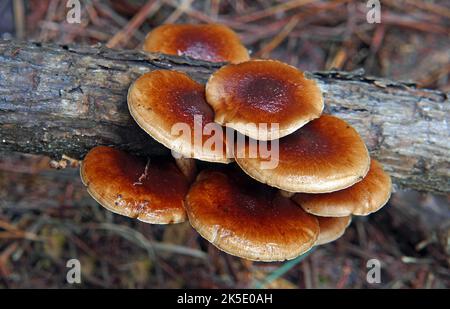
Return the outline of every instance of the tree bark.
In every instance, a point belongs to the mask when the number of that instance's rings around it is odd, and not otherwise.
[[[10,41],[0,41],[0,150],[50,155],[56,158],[65,154],[79,159],[96,145],[110,145],[141,154],[166,154],[167,150],[144,133],[133,121],[127,110],[126,97],[130,83],[145,72],[157,69],[181,70],[203,84],[220,65],[178,57],[134,51],[122,51],[107,49],[101,46],[89,47],[74,47]],[[369,77],[360,72],[333,72],[311,73],[323,90],[326,106],[325,111],[343,118],[358,130],[367,144],[372,156],[380,160],[391,175],[397,188],[409,188],[440,193],[450,193],[449,133],[450,101],[448,94],[437,91],[416,88],[411,84]]]

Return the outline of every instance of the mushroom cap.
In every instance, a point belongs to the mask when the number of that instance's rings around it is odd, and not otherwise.
[[[314,245],[319,233],[319,226],[315,216],[309,215],[289,199],[278,194],[276,189],[268,187],[255,181],[240,171],[229,169],[225,171],[207,170],[201,172],[192,186],[186,198],[186,210],[191,224],[201,236],[205,238],[218,248],[232,255],[251,260],[264,261],[280,261],[294,258],[307,251]]]
[[[372,158],[369,172],[363,180],[346,189],[334,192],[322,194],[310,194],[298,193],[291,198],[302,207],[306,211],[318,216],[337,217],[352,215],[366,216],[378,210],[386,204],[390,197],[392,189],[391,178],[383,169],[380,163]]]
[[[244,146],[237,145],[234,155],[236,161],[243,170],[252,177],[259,181],[286,191],[295,192],[321,193],[339,190],[349,187],[362,179],[369,170],[370,158],[366,147],[356,130],[344,121],[336,117],[328,115],[324,115],[312,121],[294,133],[278,140],[278,154],[278,158],[263,158],[259,146],[257,156],[249,156],[253,144],[247,140]],[[278,159],[277,165],[270,168],[262,168],[263,164],[276,159]],[[272,148],[277,146],[272,140],[269,144]]]
[[[92,149],[83,160],[80,171],[82,181],[93,198],[104,207],[115,213],[140,220],[144,222],[156,224],[178,223],[186,220],[186,214],[184,208],[184,200],[189,188],[189,182],[172,161],[166,158],[152,158],[147,160],[110,147],[99,146]]]
[[[162,53],[171,55],[186,56],[196,59],[213,62],[226,62],[237,63],[249,60],[249,55],[247,50],[241,43],[237,34],[227,26],[219,24],[202,24],[198,25],[190,24],[167,24],[155,28],[146,37],[143,48],[145,51]]]
[[[319,224],[320,229],[320,233],[316,242],[315,245],[322,245],[336,240],[341,237],[344,233],[346,229],[351,223],[351,216],[344,217],[317,217]]]
[[[214,109],[216,122],[231,128],[245,135],[258,140],[270,140],[280,138],[294,132],[311,120],[317,118],[321,115],[324,106],[321,91],[315,81],[306,78],[303,72],[290,65],[274,60],[253,60],[242,63],[226,65],[211,75],[206,86],[206,95],[207,101]]]
[[[185,157],[213,162],[226,163],[231,162],[227,155],[226,144],[224,134],[215,134],[219,139],[214,139],[214,132],[223,132],[223,128],[214,122],[214,113],[210,106],[205,102],[204,86],[198,83],[185,74],[177,71],[161,70],[155,70],[139,77],[130,87],[128,94],[128,105],[130,113],[139,126],[160,143]],[[178,131],[184,128],[191,132]],[[215,140],[218,143],[207,143]],[[205,131],[209,128],[210,132]]]

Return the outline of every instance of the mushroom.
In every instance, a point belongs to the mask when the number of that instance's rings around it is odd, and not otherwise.
[[[293,192],[322,193],[344,189],[363,179],[369,169],[370,163],[370,158],[366,147],[356,130],[344,121],[336,117],[328,115],[324,115],[312,121],[299,130],[277,141],[279,147],[277,165],[271,168],[261,168],[269,159],[261,157],[259,149],[256,156],[249,156],[252,145],[248,140],[243,147],[237,147],[234,153],[236,162],[249,175],[259,181],[286,191]]]
[[[184,157],[219,163],[227,163],[231,161],[228,157],[225,140],[222,127],[214,122],[214,113],[210,106],[205,102],[204,87],[185,74],[177,71],[161,70],[156,70],[140,76],[130,87],[128,94],[128,105],[130,113],[139,126],[155,139],[170,149]]]
[[[341,237],[344,233],[346,229],[351,223],[351,216],[339,217],[321,217],[317,217],[319,223],[320,231],[318,238],[315,245],[322,245],[336,240]]]
[[[230,168],[219,170],[205,170],[200,173],[190,189],[186,199],[186,209],[190,223],[197,232],[218,248],[232,255],[252,260],[263,261],[280,261],[294,258],[310,249],[315,243],[319,233],[319,226],[316,217],[305,212],[289,199],[282,196],[274,189],[255,181],[240,171]]]
[[[253,60],[242,63],[226,65],[211,75],[206,85],[206,100],[213,108],[215,112],[215,122],[234,129],[242,134],[258,140],[272,140],[291,134],[311,120],[317,118],[321,115],[324,106],[321,91],[315,81],[306,78],[303,72],[292,66],[275,60]]]
[[[107,209],[115,213],[140,220],[147,223],[160,224],[178,223],[186,220],[186,214],[184,208],[184,200],[189,188],[189,182],[169,158],[152,158],[147,160],[110,147],[99,146],[92,149],[83,160],[80,171],[82,181],[90,194],[97,202]]]
[[[373,159],[371,159],[370,169],[365,178],[361,181],[346,189],[334,192],[322,194],[311,194],[299,193],[294,195],[292,199],[301,206],[304,210],[317,216],[338,217],[353,215],[365,216],[378,210],[384,206],[390,198],[392,187],[390,176],[384,171],[380,163]]]
[[[227,26],[218,24],[202,24],[198,25],[190,24],[168,24],[157,27],[147,35],[144,43],[143,50],[151,52],[156,52],[173,55],[186,56],[196,59],[213,62],[226,62],[237,63],[249,60],[249,55],[247,50],[241,43],[236,33]]]
[[[155,70],[141,76],[130,86],[127,99],[130,113],[139,126],[156,140],[171,150],[175,159],[157,157],[146,159],[109,147],[97,146],[87,154],[81,165],[81,178],[90,195],[104,207],[116,213],[150,223],[163,224],[183,222],[187,218],[194,229],[217,248],[235,256],[256,261],[280,261],[292,259],[310,250],[313,246],[328,243],[342,236],[351,221],[351,215],[367,215],[379,209],[388,201],[391,191],[391,180],[376,160],[371,160],[365,144],[354,128],[339,118],[322,114],[324,104],[321,91],[316,82],[294,67],[276,60],[249,60],[248,52],[231,29],[219,24],[199,25],[182,24],[158,26],[147,35],[143,48],[147,51],[184,56],[212,62],[230,62],[211,75],[205,87],[181,72],[165,70]],[[243,172],[231,166],[203,170],[193,181],[198,171],[194,159],[218,163],[230,163],[230,152]],[[265,141],[276,156],[276,164],[264,164],[274,158],[250,147]],[[232,129],[226,132],[236,133],[243,145],[228,138],[222,125]],[[227,150],[227,142],[233,145]]]

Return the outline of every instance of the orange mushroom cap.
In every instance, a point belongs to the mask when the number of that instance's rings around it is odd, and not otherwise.
[[[317,118],[321,115],[324,106],[321,91],[315,81],[306,78],[302,72],[290,65],[274,60],[252,60],[243,63],[227,65],[221,68],[212,75],[206,85],[206,95],[207,101],[214,109],[216,122],[231,128],[245,135],[258,140],[270,140],[280,138],[294,132],[311,120]]]
[[[247,50],[241,43],[236,33],[228,27],[220,24],[202,24],[198,25],[190,24],[167,24],[158,27],[151,31],[147,36],[144,43],[143,50],[151,52],[156,52],[173,55],[186,56],[196,59],[213,62],[225,62],[238,63],[249,59],[249,55]]]
[[[322,245],[336,240],[341,237],[344,233],[346,229],[351,223],[351,216],[341,217],[321,217],[317,217],[319,223],[320,233],[316,242],[315,245]]]
[[[235,152],[235,160],[244,171],[252,177],[259,181],[286,191],[293,192],[324,193],[344,189],[363,179],[369,169],[370,159],[366,146],[357,132],[346,122],[336,117],[328,115],[324,115],[319,118],[310,122],[300,130],[279,140],[278,164],[272,168],[261,168],[263,163],[273,159],[262,158],[259,149],[256,157],[249,156],[252,144],[248,142],[243,146],[237,148]],[[274,146],[273,140],[270,145]]]
[[[131,86],[128,95],[128,106],[131,114],[140,127],[155,139],[168,148],[180,154],[185,157],[214,162],[225,163],[230,162],[227,153],[224,134],[215,134],[219,131],[223,133],[223,128],[214,122],[214,113],[210,106],[205,102],[204,86],[198,83],[185,74],[177,71],[161,70],[156,70],[140,76]],[[179,127],[183,130],[186,125],[190,132],[179,131]],[[210,128],[211,132],[206,132],[205,128]],[[215,140],[214,136],[221,137]]]
[[[152,158],[147,160],[110,147],[99,146],[92,149],[83,160],[80,171],[81,178],[91,196],[110,211],[148,223],[160,224],[177,223],[185,221],[186,215],[184,208],[184,200],[189,188],[189,182],[172,161],[165,158]]]
[[[338,217],[352,215],[356,215],[365,216],[378,210],[386,204],[390,197],[392,189],[391,178],[383,169],[380,163],[372,158],[369,172],[363,180],[346,189],[334,192],[322,194],[308,194],[300,193],[293,196],[292,199],[300,205],[304,210],[317,216]]]
[[[289,199],[282,196],[276,190],[255,181],[240,171],[227,169],[220,171],[207,170],[201,172],[192,186],[186,198],[186,209],[191,225],[205,238],[217,247],[227,253],[251,260],[266,261],[280,261],[293,258],[307,251],[314,245],[319,233],[319,228],[317,220],[314,216],[309,215]]]

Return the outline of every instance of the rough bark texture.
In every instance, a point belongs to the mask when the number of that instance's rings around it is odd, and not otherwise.
[[[156,69],[168,69],[186,72],[199,82],[205,82],[210,74],[221,65],[176,57],[132,51],[120,51],[107,49],[100,46],[92,47],[71,47],[9,41],[0,41],[0,150],[43,154],[58,157],[64,154],[80,159],[90,148],[100,144],[116,146],[138,153],[161,154],[168,152],[144,133],[132,120],[127,110],[126,96],[129,84],[142,73]],[[397,186],[442,193],[450,193],[450,143],[449,139],[450,107],[448,94],[436,91],[418,89],[409,84],[368,77],[358,72],[318,72],[313,74],[323,90],[326,104],[326,111],[347,120],[360,132],[373,156],[382,162]]]

